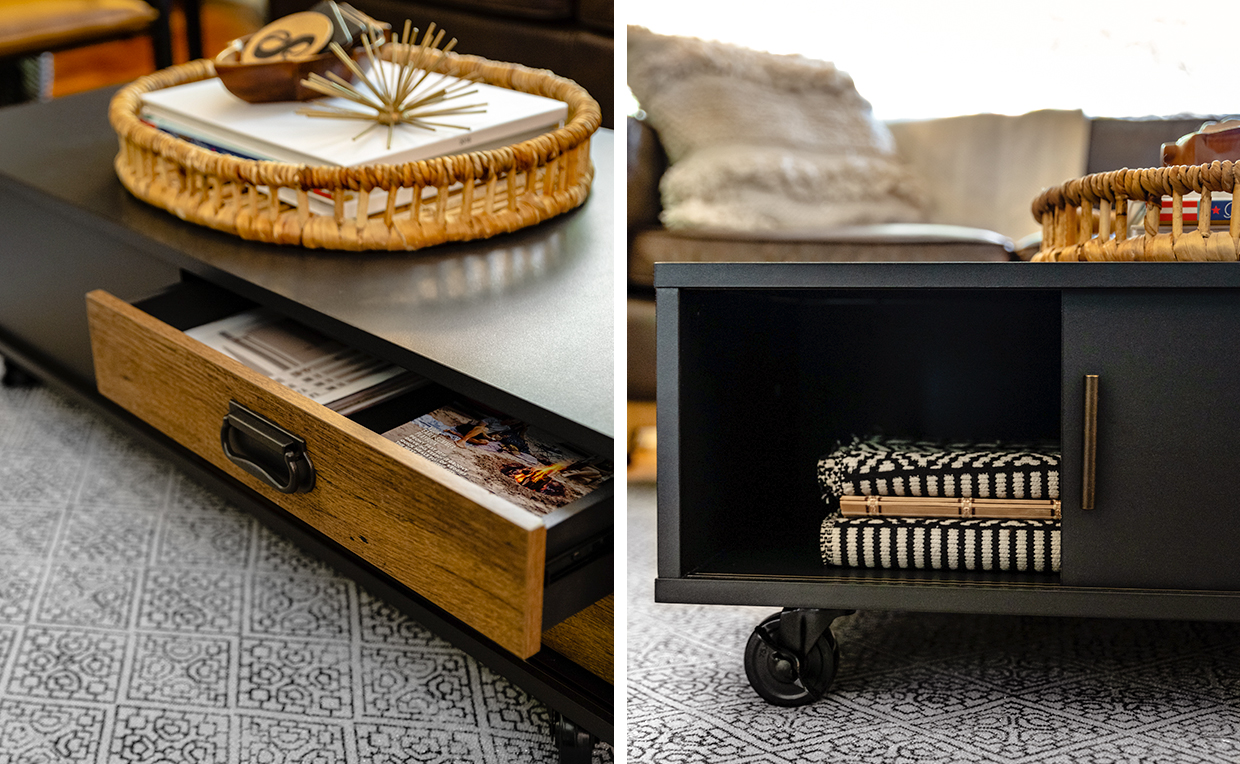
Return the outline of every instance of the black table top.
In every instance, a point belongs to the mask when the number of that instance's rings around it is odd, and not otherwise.
[[[992,289],[1203,288],[1240,287],[1240,269],[1235,262],[1147,262],[868,262],[860,263],[826,262],[815,263],[763,262],[700,263],[696,262],[656,263],[654,285],[658,288],[715,289]]]
[[[614,133],[601,129],[591,141],[595,175],[590,198],[581,208],[528,229],[475,242],[445,245],[409,253],[340,253],[251,242],[185,222],[130,195],[117,180],[111,165],[119,144],[106,118],[111,89],[36,104],[0,109],[0,180],[51,204],[66,204],[74,215],[144,251],[430,377],[465,394],[483,398],[515,415],[554,427],[588,447],[609,449],[613,437],[614,339],[613,327]]]

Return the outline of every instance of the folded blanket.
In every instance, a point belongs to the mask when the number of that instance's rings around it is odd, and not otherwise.
[[[1059,453],[1057,447],[1044,444],[950,443],[874,438],[843,445],[819,459],[818,476],[824,499],[830,504],[839,496],[895,496],[960,497],[1006,499],[1059,499]]]
[[[823,521],[820,533],[820,546],[825,564],[866,567],[998,571],[1058,572],[1060,565],[1060,524],[1057,520],[951,518],[852,517],[830,516]]]
[[[1058,572],[1059,568],[1060,528],[1058,513],[1060,455],[1056,444],[947,443],[872,437],[843,445],[818,460],[818,478],[824,500],[830,509],[820,528],[820,546],[825,564],[843,566],[994,571]],[[901,506],[883,507],[882,514],[846,517],[840,515],[841,497],[938,497],[958,499],[1056,500],[1052,512],[1054,519],[957,517],[908,517],[888,514]],[[974,511],[973,503],[967,500],[958,511],[966,515]]]

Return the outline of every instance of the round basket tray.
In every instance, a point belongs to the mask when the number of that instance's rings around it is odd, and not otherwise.
[[[1240,170],[1240,163],[1214,161],[1210,164],[1190,166],[1180,165],[1148,169],[1127,169],[1090,175],[1046,190],[1032,202],[1033,217],[1042,223],[1042,245],[1032,261],[1236,261],[1240,240],[1240,219],[1231,215],[1228,229],[1211,228],[1212,193],[1227,192],[1240,199]],[[1191,192],[1202,195],[1197,208],[1205,212],[1190,231],[1184,228],[1183,197]],[[1142,235],[1129,236],[1129,201],[1146,204]],[[1171,228],[1159,227],[1163,197],[1172,199]]]
[[[587,198],[593,176],[588,144],[602,121],[599,106],[580,85],[549,72],[465,55],[439,53],[442,73],[561,100],[569,105],[566,125],[535,138],[501,148],[401,164],[352,167],[311,166],[241,159],[208,151],[156,129],[139,119],[142,93],[216,76],[212,61],[204,59],[158,71],[123,88],[111,99],[109,118],[121,141],[114,167],[122,183],[132,194],[185,220],[250,239],[279,244],[342,250],[414,250],[446,242],[484,238],[529,226],[579,206]],[[309,193],[323,189],[335,199],[333,214],[319,214],[311,207]],[[370,193],[388,191],[386,210],[367,215]],[[344,216],[344,191],[357,194],[357,214]],[[396,206],[397,190],[412,189],[412,203]],[[402,46],[384,45],[384,57],[392,60]]]

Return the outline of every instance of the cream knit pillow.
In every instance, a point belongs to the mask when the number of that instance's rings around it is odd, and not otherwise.
[[[654,34],[643,27],[628,27],[628,83],[667,152],[671,166],[660,181],[664,223],[670,227],[701,227],[751,230],[829,227],[871,223],[918,222],[923,219],[921,194],[913,178],[897,162],[889,132],[871,116],[870,106],[856,91],[850,78],[831,64],[798,56],[774,55],[716,42]]]

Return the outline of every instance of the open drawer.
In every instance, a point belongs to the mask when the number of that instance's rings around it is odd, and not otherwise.
[[[342,416],[184,334],[184,330],[236,313],[251,304],[224,290],[194,279],[133,305],[100,290],[86,296],[98,391],[223,471],[516,655],[525,658],[539,651],[542,631],[605,596],[612,589],[612,479],[573,502],[540,517],[382,436],[383,432],[424,413],[453,392],[433,384],[350,417]],[[285,493],[244,469],[226,456],[221,430],[229,414],[235,422],[241,407],[304,443],[305,462],[313,471],[300,492]]]

